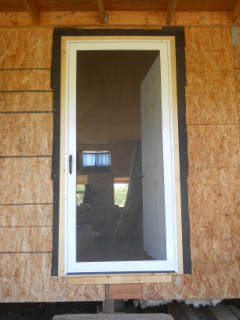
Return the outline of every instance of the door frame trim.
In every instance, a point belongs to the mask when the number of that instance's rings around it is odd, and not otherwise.
[[[174,154],[175,173],[175,177],[179,177],[178,131],[177,110],[176,83],[175,45],[174,37],[123,37],[98,37],[77,37],[62,37],[62,42],[61,53],[62,57],[61,64],[61,132],[60,139],[61,143],[60,154],[60,159],[65,159],[65,161],[60,161],[60,172],[66,172],[67,164],[65,156],[66,152],[65,146],[66,144],[66,128],[64,124],[66,120],[66,116],[65,112],[67,103],[67,96],[65,88],[67,87],[66,78],[67,62],[67,44],[73,42],[79,41],[91,43],[94,42],[108,43],[117,42],[130,43],[139,41],[146,43],[163,41],[168,42],[171,46],[171,55],[170,59],[171,65],[172,89],[173,126],[174,144],[174,149],[177,150]],[[59,231],[59,267],[58,271],[59,275],[65,275],[69,273],[66,270],[66,252],[65,247],[68,242],[65,236],[66,232],[66,214],[65,216],[66,208],[66,190],[65,188],[66,176],[61,175],[60,180],[60,197],[59,206],[60,210]],[[175,225],[175,231],[177,234],[177,247],[174,248],[178,253],[175,264],[174,270],[170,270],[168,271],[183,273],[182,249],[181,211],[180,184],[175,181],[177,214]],[[118,272],[117,270],[112,272]]]

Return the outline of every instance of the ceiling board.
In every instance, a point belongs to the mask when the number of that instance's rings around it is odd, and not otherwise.
[[[1,0],[0,3],[0,11],[5,12],[22,12],[26,11],[25,5],[21,1],[17,0]]]
[[[42,11],[98,11],[98,4],[97,0],[35,0],[35,2],[38,8]]]
[[[168,6],[169,0],[119,0],[105,0],[104,3],[106,11],[166,11]],[[98,0],[34,0],[37,7],[40,11],[98,11]],[[210,0],[206,1],[198,0],[178,0],[176,8],[177,11],[233,11],[237,0]],[[19,0],[0,0],[0,11],[26,11],[23,3]]]
[[[222,0],[210,0],[206,1],[198,0],[178,0],[176,8],[176,11],[233,11],[236,1],[237,0],[228,0],[230,1]]]

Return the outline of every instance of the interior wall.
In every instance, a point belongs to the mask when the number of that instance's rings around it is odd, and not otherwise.
[[[1,135],[0,162],[1,168],[0,175],[2,194],[0,201],[1,222],[0,231],[0,268],[1,302],[48,301],[80,301],[89,300],[96,301],[105,299],[105,285],[69,285],[65,278],[51,277],[53,201],[51,173],[52,167],[52,137],[53,115],[52,90],[50,86],[52,43],[52,28],[5,28],[0,30],[0,129]],[[195,27],[185,29],[186,47],[187,84],[186,90],[187,112],[187,127],[189,166],[188,187],[191,235],[192,275],[173,275],[173,283],[151,283],[143,285],[143,299],[196,299],[235,298],[240,296],[239,261],[240,256],[239,237],[239,196],[239,136],[238,113],[240,106],[240,46],[233,47],[231,41],[231,27]]]
[[[141,136],[140,89],[141,83],[158,55],[158,51],[111,51],[80,51],[77,56],[77,137],[78,143],[84,144],[123,143],[130,142],[139,140]]]

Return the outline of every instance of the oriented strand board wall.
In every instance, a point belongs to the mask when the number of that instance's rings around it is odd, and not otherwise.
[[[239,103],[239,72],[240,62],[239,47],[233,47],[231,43],[231,27],[225,27],[195,28],[185,28],[187,84],[186,93],[188,150],[189,164],[188,187],[191,236],[192,275],[180,276],[173,276],[173,284],[148,284],[144,286],[144,298],[169,299],[204,299],[240,297],[240,252],[239,239],[240,221],[239,217],[240,211],[239,132],[238,118]]]
[[[69,286],[66,280],[51,276],[53,201],[52,183],[51,179],[53,118],[52,93],[50,86],[50,81],[52,46],[52,29],[36,28],[23,29],[0,29],[0,36],[0,152],[0,174],[1,188],[0,211],[1,220],[0,225],[0,302],[45,301],[86,300],[104,300],[104,286]]]
[[[34,301],[105,300],[104,285],[68,285],[67,280],[51,276],[52,216],[53,218],[51,169],[52,139],[52,91],[50,87],[50,77],[52,34],[52,28],[0,29],[0,128],[1,132],[0,165],[1,196],[0,203],[1,224],[0,229],[0,287],[0,302]],[[239,205],[240,201],[239,162],[239,141],[238,108],[240,111],[240,47],[233,47],[231,43],[231,27],[186,28],[187,104],[187,123],[189,166],[188,188],[189,192],[189,210],[191,226],[192,275],[174,275],[172,283],[143,284],[143,299],[195,299],[232,298],[240,296],[240,286]]]

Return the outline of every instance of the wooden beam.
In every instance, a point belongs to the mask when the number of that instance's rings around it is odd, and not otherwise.
[[[140,29],[144,28],[151,29],[158,29],[166,25],[166,11],[149,12],[133,11],[111,11],[107,13],[112,18],[105,24],[108,29],[115,28]],[[99,19],[99,11],[75,12],[49,12],[44,11],[39,14],[40,20],[39,25],[52,27],[54,26],[59,27],[69,26],[67,27],[90,28],[99,28],[101,25]],[[214,11],[184,12],[176,11],[171,23],[172,26],[221,26],[226,25],[231,26],[233,23],[233,11]],[[8,27],[35,26],[28,12],[0,12],[0,27]]]
[[[169,25],[170,25],[175,9],[176,8],[177,0],[169,0],[167,11],[166,20],[166,24]]]
[[[32,20],[33,20],[34,24],[37,25],[39,24],[39,14],[38,9],[34,1],[35,0],[22,0],[27,10],[30,15]]]
[[[233,12],[233,24],[240,24],[240,0],[238,0],[235,5]]]
[[[133,283],[131,284],[113,284],[109,285],[109,299],[117,300],[122,299],[137,299],[142,300],[143,298],[143,284],[137,283]]]
[[[77,277],[75,276],[69,276],[68,279],[68,285],[91,284],[131,284],[136,283],[134,284],[149,283],[167,283],[172,282],[172,275],[168,274],[156,274],[150,273],[152,274],[138,274],[140,275],[124,274],[102,275],[86,275]]]
[[[100,17],[100,23],[103,24],[104,24],[106,20],[105,19],[106,16],[105,11],[104,0],[98,0],[98,4]]]

